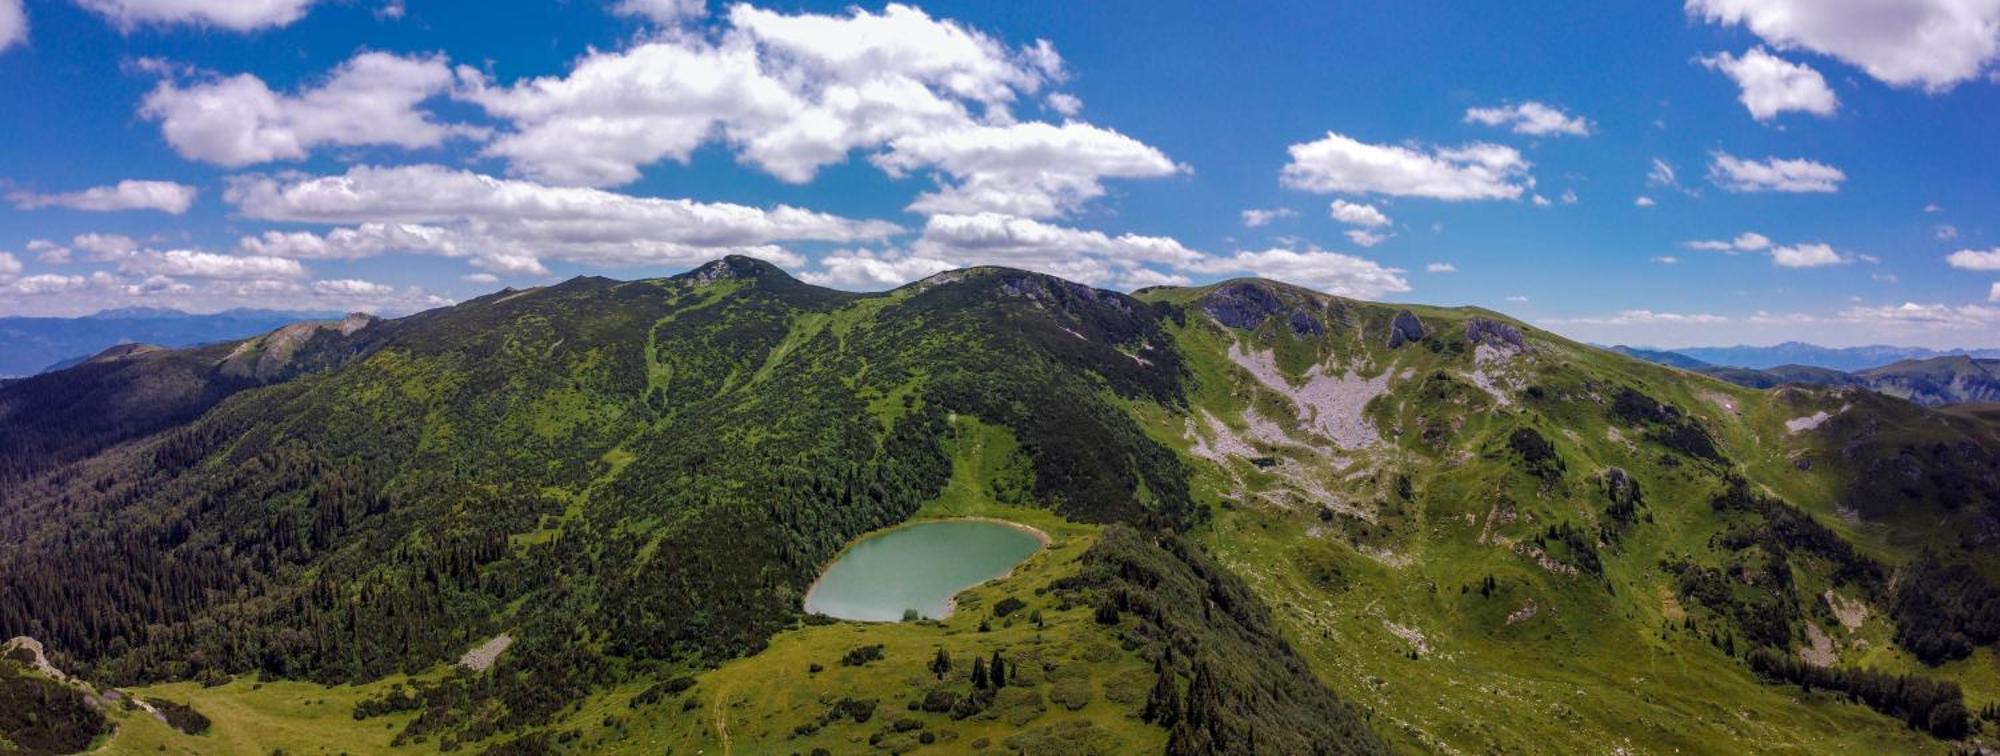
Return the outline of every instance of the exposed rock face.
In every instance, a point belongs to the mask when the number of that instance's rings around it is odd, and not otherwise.
[[[1324,334],[1324,327],[1319,320],[1304,310],[1294,310],[1289,319],[1289,324],[1294,334],[1300,336],[1318,336]]]
[[[1638,482],[1621,468],[1613,467],[1607,471],[1606,481],[1608,494],[1613,504],[1628,509],[1634,509],[1642,504],[1642,495]]]
[[[1410,310],[1403,310],[1398,312],[1391,324],[1388,344],[1390,348],[1397,348],[1405,344],[1422,340],[1429,333],[1421,322]]]
[[[1475,345],[1485,345],[1504,350],[1510,348],[1517,350],[1525,349],[1525,339],[1519,330],[1508,324],[1483,318],[1475,318],[1468,321],[1465,334],[1468,343]]]
[[[1220,288],[1204,299],[1203,310],[1216,320],[1226,326],[1243,329],[1254,329],[1282,308],[1282,304],[1275,295],[1264,287],[1248,283],[1233,283]]]
[[[324,332],[337,334],[342,337],[351,336],[380,321],[372,315],[354,313],[339,321],[306,321],[286,326],[262,337],[245,341],[221,362],[219,369],[224,375],[269,380],[285,377],[295,366],[293,361],[314,337]]]

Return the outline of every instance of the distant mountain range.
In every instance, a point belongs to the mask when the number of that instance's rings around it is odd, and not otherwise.
[[[172,348],[260,335],[297,321],[339,318],[340,313],[236,309],[210,314],[195,314],[160,308],[120,308],[75,318],[33,317],[0,317],[0,377],[31,375],[76,364],[105,349],[123,343],[144,343]]]
[[[1783,366],[1809,366],[1849,372],[1880,367],[1907,360],[1923,360],[1954,355],[1961,355],[1979,358],[2000,358],[2000,349],[1958,349],[1944,350],[1883,345],[1837,348],[1798,342],[1786,342],[1769,346],[1693,347],[1664,350],[1641,347],[1614,346],[1615,351],[1651,361],[1685,368],[1690,366],[1652,357],[1660,355],[1673,355],[1669,359],[1686,359],[1712,366],[1768,369]]]
[[[1610,349],[1628,356],[1707,375],[1751,388],[1767,388],[1789,384],[1863,387],[1930,406],[1974,402],[2000,402],[2000,350],[1967,350],[1956,353],[1942,353],[1920,348],[1877,346],[1836,349],[1791,342],[1771,347],[1697,348],[1671,351],[1619,346]],[[1776,354],[1790,354],[1817,361],[1757,366]],[[1740,361],[1719,364],[1697,355],[1733,357]],[[1869,362],[1898,354],[1914,355],[1878,365]],[[1828,364],[1860,364],[1860,368],[1839,368]]]

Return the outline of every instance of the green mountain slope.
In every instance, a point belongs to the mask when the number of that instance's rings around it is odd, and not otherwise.
[[[763,263],[731,257],[668,280],[579,279],[389,321],[178,352],[0,386],[0,432],[41,440],[8,454],[0,524],[0,636],[35,636],[63,668],[102,684],[141,686],[223,710],[231,751],[294,745],[262,689],[235,677],[314,682],[354,715],[310,722],[370,724],[369,748],[796,751],[880,748],[1278,753],[1404,750],[1911,749],[1976,736],[1977,712],[2000,697],[1991,659],[2000,601],[1985,543],[2000,499],[2000,442],[1989,419],[1841,389],[1750,390],[1565,341],[1488,311],[1371,305],[1259,280],[1119,294],[1004,268],[954,271],[880,295],[853,295],[808,286]],[[804,588],[853,537],[916,517],[1005,516],[1059,534],[1050,553],[967,595],[948,621],[870,626],[800,617]],[[995,689],[924,668],[935,653],[1033,659],[1021,686]],[[155,416],[50,410],[70,402],[179,395]],[[491,670],[456,669],[451,661],[500,638]],[[121,723],[136,743],[194,747]],[[842,666],[846,651],[876,644],[882,659]],[[980,610],[1009,598],[1037,618]],[[190,388],[149,394],[162,375]],[[792,686],[754,696],[752,679]]]

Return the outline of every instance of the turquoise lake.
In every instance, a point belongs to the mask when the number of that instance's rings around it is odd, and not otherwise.
[[[911,609],[928,618],[943,618],[949,614],[952,597],[963,590],[1003,575],[1041,548],[1041,541],[1031,532],[1007,524],[969,520],[923,522],[877,533],[855,543],[829,566],[806,596],[804,610],[843,619],[867,621],[898,621]]]

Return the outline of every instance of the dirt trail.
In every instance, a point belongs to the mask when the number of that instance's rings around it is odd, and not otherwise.
[[[711,725],[717,734],[721,744],[722,753],[726,756],[733,753],[733,744],[728,729],[726,708],[728,697],[727,690],[718,683],[718,688],[715,694],[714,704],[711,708]]]
[[[98,691],[86,681],[70,676],[48,661],[43,645],[36,639],[26,636],[17,636],[0,645],[0,653],[6,653],[18,648],[30,651],[33,657],[32,666],[43,676],[82,691],[94,705],[107,706],[118,697],[123,697],[162,722],[167,722],[165,715],[144,699],[119,691],[112,690],[100,695]]]

